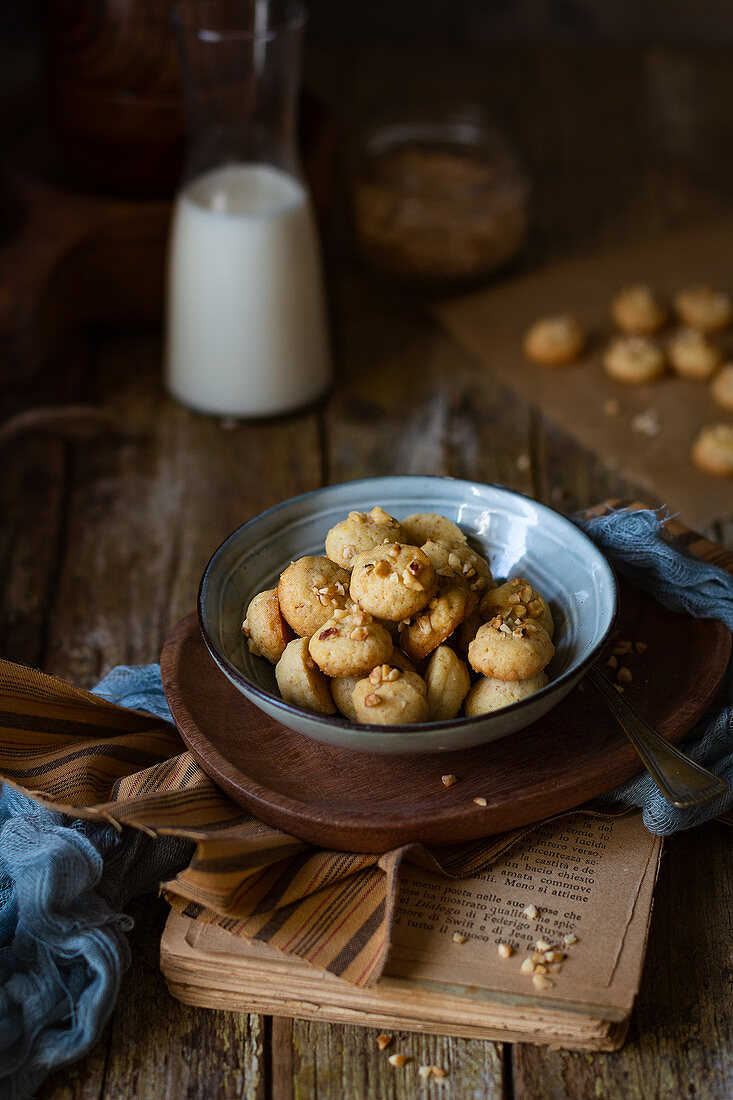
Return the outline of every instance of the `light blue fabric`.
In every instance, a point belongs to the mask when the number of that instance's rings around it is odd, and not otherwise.
[[[40,807],[28,797],[5,786],[0,792],[0,1100],[22,1100],[32,1094],[50,1070],[82,1057],[96,1042],[114,1006],[122,974],[129,960],[126,934],[133,922],[120,911],[129,899],[152,888],[187,865],[193,846],[171,838],[152,839],[138,832],[76,821]],[[679,553],[668,545],[656,514],[648,512],[620,512],[579,524],[608,555],[618,570],[671,608],[700,617],[717,617],[733,629],[733,579],[722,571]],[[646,774],[605,796],[641,806],[648,829],[664,835],[715,817],[733,804],[733,665],[728,671],[725,695],[686,740],[685,750],[729,781],[730,793],[714,805],[681,812],[666,804]],[[157,665],[115,668],[97,687],[97,693],[114,702],[170,719]]]

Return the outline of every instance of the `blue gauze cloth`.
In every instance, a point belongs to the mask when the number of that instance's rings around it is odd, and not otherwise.
[[[76,821],[42,807],[21,793],[4,786],[0,792],[0,1100],[22,1100],[30,1095],[50,1071],[81,1057],[95,1044],[113,1008],[128,959],[127,933],[133,922],[120,911],[130,898],[152,889],[187,865],[194,846],[171,838],[154,839],[128,828],[119,835],[113,827]],[[658,517],[651,511],[619,512],[577,523],[607,554],[619,572],[673,610],[722,620],[733,630],[733,578],[717,568],[684,555],[667,544]],[[729,781],[729,794],[713,804],[682,811],[667,805],[647,774],[625,784],[605,797],[641,806],[646,826],[662,836],[718,816],[733,804],[733,665],[728,669],[725,694],[685,741],[686,752]],[[170,720],[157,665],[115,668],[94,690],[105,699]]]

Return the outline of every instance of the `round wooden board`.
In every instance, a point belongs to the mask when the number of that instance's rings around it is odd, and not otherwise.
[[[194,613],[175,626],[163,645],[161,664],[165,693],[181,737],[206,772],[237,802],[264,822],[318,846],[360,852],[383,852],[409,842],[442,844],[475,839],[530,823],[576,806],[607,791],[641,771],[639,759],[591,685],[576,689],[540,722],[496,742],[461,752],[415,756],[379,756],[334,748],[292,732],[262,712],[237,692],[208,656]],[[731,653],[731,634],[721,623],[674,614],[637,589],[622,588],[619,637],[647,643],[647,651],[619,659],[632,670],[633,682],[625,686],[626,697],[667,740],[678,743],[701,716],[720,685]],[[459,782],[445,788],[440,776],[455,773]],[[472,803],[477,795],[488,799],[486,809]]]

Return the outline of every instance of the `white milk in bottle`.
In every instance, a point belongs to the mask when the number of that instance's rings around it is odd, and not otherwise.
[[[330,381],[330,363],[318,242],[308,192],[299,181],[282,170],[266,164],[227,164],[191,180],[177,198],[174,210],[169,252],[166,381],[170,393],[183,403],[207,414],[254,417],[286,412],[313,401],[324,393]]]

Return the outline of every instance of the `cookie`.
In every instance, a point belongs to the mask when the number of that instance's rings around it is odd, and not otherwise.
[[[457,652],[465,657],[467,654],[470,643],[474,638],[479,628],[483,625],[484,619],[476,609],[468,615],[447,641]]]
[[[275,668],[276,681],[283,700],[306,710],[321,714],[333,714],[336,710],[331,693],[328,679],[317,666],[308,652],[308,640],[303,636],[289,642]]]
[[[576,318],[570,314],[561,314],[543,318],[534,323],[525,335],[523,345],[525,355],[531,361],[544,366],[557,366],[569,363],[577,359],[584,349],[586,340],[584,332]]]
[[[467,695],[464,709],[467,717],[472,717],[506,707],[537,692],[549,682],[545,672],[541,671],[534,676],[521,680],[509,681],[486,677],[476,682]]]
[[[353,676],[335,677],[330,680],[331,693],[335,704],[339,712],[348,719],[354,722],[358,720],[352,697],[355,686],[363,678],[362,674]]]
[[[457,525],[442,515],[431,513],[414,513],[405,518],[401,522],[406,541],[414,545],[421,546],[429,540],[440,541],[446,543],[466,543],[466,537]]]
[[[349,573],[326,557],[306,556],[292,563],[281,574],[277,590],[281,614],[297,635],[308,638],[318,631],[332,615],[335,609],[344,609],[350,606],[349,591]]]
[[[329,677],[339,677],[365,674],[376,666],[388,660],[394,647],[389,632],[367,612],[359,608],[352,611],[336,610],[333,616],[309,639],[309,653],[320,669]]]
[[[606,374],[614,380],[627,384],[644,384],[654,380],[664,373],[666,362],[663,350],[653,341],[645,336],[634,335],[616,337],[609,344],[604,354],[603,363]]]
[[[360,680],[353,689],[352,701],[358,722],[381,725],[409,724],[428,721],[429,709],[426,695],[427,689],[425,683],[418,675],[385,665],[374,669],[368,678]]]
[[[707,333],[717,332],[727,327],[733,318],[733,305],[730,297],[725,291],[717,290],[706,285],[693,285],[682,289],[675,297],[674,302],[675,310],[682,324]]]
[[[694,380],[706,380],[712,377],[722,358],[720,350],[706,338],[702,332],[692,328],[680,329],[668,341],[668,354],[670,363],[675,372],[682,377]]]
[[[703,428],[696,439],[692,449],[692,459],[696,466],[707,473],[719,476],[733,476],[733,423],[720,423],[713,425],[709,425]]]
[[[330,529],[325,539],[325,549],[328,557],[343,568],[351,569],[354,559],[360,554],[366,552],[388,540],[392,542],[400,542],[411,541],[404,537],[400,523],[377,505],[368,513],[350,512],[347,518]]]
[[[610,310],[612,318],[617,327],[625,334],[634,334],[651,335],[658,331],[667,321],[667,311],[648,284],[638,283],[623,288],[612,301]]]
[[[512,681],[526,679],[535,675],[547,665],[554,653],[554,646],[546,631],[534,621],[515,623],[498,615],[482,626],[469,646],[468,654],[469,662],[474,669],[485,676]]]
[[[470,673],[466,665],[451,648],[441,644],[431,655],[424,676],[427,689],[427,699],[431,721],[449,720],[457,716],[471,685]]]
[[[256,655],[263,656],[273,664],[277,663],[289,641],[293,639],[293,633],[281,615],[276,589],[260,592],[250,601],[242,627],[242,631],[247,638],[250,651]]]
[[[491,590],[484,596],[479,606],[479,611],[485,621],[499,614],[515,620],[528,619],[537,621],[547,632],[552,640],[554,633],[554,623],[551,611],[545,599],[529,583],[525,578],[515,578]]]
[[[483,592],[495,585],[488,561],[466,544],[447,543],[440,540],[429,540],[422,545],[422,549],[429,559],[438,576],[461,578],[475,595],[477,602]]]
[[[351,597],[358,605],[378,618],[394,622],[410,618],[423,608],[435,594],[437,587],[435,572],[427,556],[418,547],[396,543],[376,547],[366,553],[360,554],[353,562],[350,591]]]
[[[728,363],[721,367],[714,377],[710,388],[713,399],[722,407],[728,410],[733,410],[733,363]]]
[[[437,591],[426,607],[419,612],[411,621],[403,625],[400,631],[400,642],[403,649],[412,660],[419,661],[426,657],[451,636],[455,630],[471,611],[473,604],[472,595],[461,578],[439,577]]]

